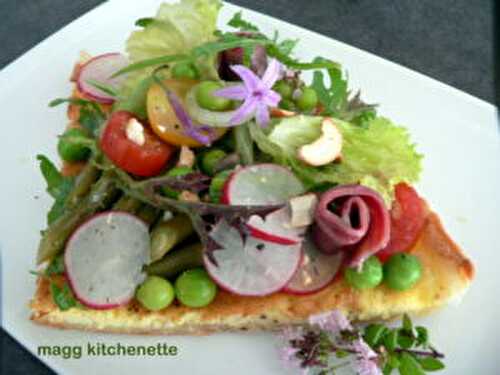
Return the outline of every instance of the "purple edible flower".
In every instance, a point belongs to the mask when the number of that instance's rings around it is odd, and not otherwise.
[[[165,90],[168,98],[177,117],[181,123],[183,127],[185,134],[193,139],[206,146],[210,145],[213,139],[214,135],[213,129],[206,125],[196,126],[187,112],[186,112],[181,103],[180,100],[174,92],[170,90]]]
[[[309,318],[309,323],[312,325],[317,325],[322,329],[331,333],[335,334],[345,330],[351,330],[352,327],[349,321],[342,312],[338,310],[333,310],[323,313],[314,315]]]
[[[358,375],[382,375],[382,372],[377,362],[378,356],[366,343],[363,339],[360,338],[352,343],[352,347],[356,352],[356,358],[353,364],[356,370]]]
[[[230,125],[239,125],[249,120],[250,118],[255,117],[258,125],[265,126],[269,123],[270,119],[269,108],[277,106],[281,99],[280,95],[271,89],[276,81],[281,77],[283,68],[282,64],[275,59],[271,59],[261,79],[250,69],[242,65],[235,65],[231,66],[231,70],[239,76],[244,84],[230,86],[216,91],[213,95],[230,99],[243,101],[243,103],[235,112],[230,121]]]

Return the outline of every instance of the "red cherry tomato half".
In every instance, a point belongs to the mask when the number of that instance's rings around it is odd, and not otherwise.
[[[395,201],[390,212],[391,218],[391,235],[390,240],[387,246],[376,254],[382,262],[386,261],[392,254],[405,251],[412,247],[416,241],[425,223],[426,212],[426,208],[423,201],[412,187],[404,183],[401,183],[395,186]]]
[[[172,146],[162,142],[147,126],[143,126],[145,142],[141,145],[133,141],[127,137],[126,129],[128,124],[131,119],[135,118],[132,113],[125,111],[118,111],[113,113],[107,123],[101,138],[100,145],[102,150],[110,160],[120,168],[128,172],[139,176],[146,177],[154,176],[160,173],[172,155],[174,150]]]

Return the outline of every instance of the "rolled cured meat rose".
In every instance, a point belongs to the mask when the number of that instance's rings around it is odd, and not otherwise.
[[[343,185],[331,189],[321,195],[320,199],[315,212],[315,223],[313,227],[313,238],[316,245],[320,250],[326,253],[334,253],[340,251],[351,252],[350,266],[360,267],[366,259],[386,246],[390,237],[390,216],[382,197],[376,191],[361,185]]]

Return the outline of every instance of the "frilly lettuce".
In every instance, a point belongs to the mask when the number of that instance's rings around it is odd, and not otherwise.
[[[154,19],[146,25],[143,29],[132,32],[126,43],[126,48],[130,61],[134,62],[162,56],[187,53],[193,48],[201,44],[215,39],[214,35],[219,10],[222,5],[219,0],[182,0],[178,3],[171,4],[163,3],[160,7]],[[151,73],[151,68],[130,73],[120,91],[120,97],[127,97],[145,77]],[[200,69],[207,69],[207,64],[201,63]],[[213,71],[208,73],[213,74]]]
[[[155,57],[184,53],[198,45],[214,39],[214,34],[218,13],[222,3],[218,0],[182,0],[178,3],[172,4],[164,3],[161,5],[153,22],[150,22],[144,29],[133,32],[127,42],[127,51],[132,62],[138,61]]]
[[[272,156],[275,162],[290,166],[299,178],[310,187],[327,183],[336,184],[343,184],[360,183],[378,191],[389,204],[392,200],[394,185],[400,182],[414,183],[418,180],[421,169],[421,163],[422,155],[418,153],[410,139],[408,131],[404,128],[396,125],[386,118],[378,117],[370,121],[366,127],[361,127],[339,120],[334,120],[343,136],[342,161],[321,167],[311,167],[296,158],[297,149],[301,146],[312,142],[320,136],[322,117],[297,116],[283,119],[276,123],[266,132],[253,124],[250,127],[252,136],[261,151]]]

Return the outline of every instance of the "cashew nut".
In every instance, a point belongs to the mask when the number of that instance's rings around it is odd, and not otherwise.
[[[342,142],[342,135],[334,123],[331,118],[325,118],[322,123],[321,128],[322,133],[320,137],[313,142],[299,148],[297,157],[307,164],[313,166],[322,166],[334,161],[341,156]]]

